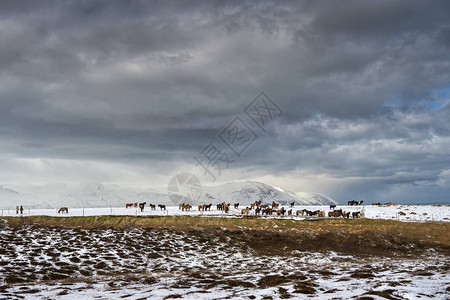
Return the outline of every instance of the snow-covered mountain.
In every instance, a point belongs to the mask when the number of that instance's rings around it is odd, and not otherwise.
[[[14,186],[14,188],[7,188],[0,185],[0,208],[14,208],[18,205],[31,208],[57,208],[62,206],[75,207],[97,207],[122,206],[126,203],[133,202],[145,202],[149,203],[149,199],[155,203],[172,204],[165,193],[159,193],[150,189],[140,189],[121,187],[115,184],[89,183],[76,185],[57,184],[47,185],[32,185]]]
[[[150,189],[143,189],[124,187],[114,184],[86,183],[77,185],[56,184],[48,185],[7,186],[0,185],[0,208],[7,209],[12,209],[19,205],[30,208],[57,208],[62,206],[75,207],[120,207],[132,202],[144,202],[155,204],[176,205],[167,194]],[[323,195],[303,192],[295,193],[278,188],[257,181],[244,181],[242,182],[234,182],[213,186],[203,186],[200,198],[190,204],[197,205],[207,203],[215,204],[224,202],[245,205],[258,201],[269,204],[273,201],[286,205],[293,202],[297,205],[325,205],[337,203],[332,198]]]
[[[328,196],[322,194],[316,193],[300,192],[294,193],[297,197],[302,203],[314,205],[322,205],[339,204],[335,200]]]
[[[157,192],[152,190],[146,190],[131,188],[127,188],[121,187],[115,184],[89,183],[91,184],[83,184],[70,189],[62,195],[62,199],[70,199],[71,205],[76,206],[71,203],[75,203],[79,207],[98,207],[121,206],[131,202],[164,203],[168,202],[168,198],[166,194]]]
[[[274,201],[283,205],[287,205],[293,202],[297,205],[317,205],[322,204],[326,205],[336,203],[333,199],[318,194],[304,193],[300,196],[294,193],[277,187],[273,187],[267,184],[255,181],[245,181],[241,182],[233,182],[211,187],[203,187],[203,192],[199,202],[204,203],[213,203],[213,204],[225,202],[230,203],[239,203],[242,205],[248,205],[256,201],[260,201],[263,203],[270,204]]]

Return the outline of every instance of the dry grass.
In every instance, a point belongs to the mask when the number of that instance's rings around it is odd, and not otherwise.
[[[387,251],[407,252],[413,249],[424,251],[431,248],[439,250],[445,255],[449,255],[450,243],[448,236],[449,229],[447,223],[431,222],[424,223],[414,222],[403,222],[391,220],[361,219],[330,219],[308,220],[276,219],[255,218],[249,219],[237,218],[195,217],[184,216],[172,217],[143,217],[121,216],[73,217],[66,217],[33,216],[20,218],[5,218],[10,226],[21,227],[24,223],[42,226],[94,229],[115,228],[130,229],[134,228],[151,229],[169,229],[177,231],[227,231],[227,235],[235,236],[238,241],[244,241],[251,249],[263,251],[276,240],[285,246],[284,250],[291,248],[298,250],[334,250],[344,252],[348,249],[361,251],[362,254],[380,254]]]
[[[114,216],[79,217],[67,217],[63,218],[44,216],[32,216],[20,218],[9,217],[5,218],[11,226],[18,226],[24,223],[46,226],[80,227],[88,229],[99,228],[133,228],[156,229],[160,228],[175,229],[226,229],[231,231],[238,230],[262,230],[287,232],[292,231],[309,231],[313,233],[319,233],[327,231],[353,233],[370,232],[406,236],[435,241],[450,246],[450,241],[447,234],[449,229],[447,222],[428,222],[424,223],[414,222],[403,222],[392,220],[366,219],[328,219],[308,220],[274,219],[254,218],[256,219],[201,217],[178,216],[174,217],[148,217]]]

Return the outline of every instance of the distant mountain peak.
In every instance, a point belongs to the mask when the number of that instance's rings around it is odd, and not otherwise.
[[[198,202],[206,203],[210,202],[217,203],[223,202],[238,203],[244,205],[248,205],[256,201],[260,201],[266,204],[270,204],[274,201],[283,205],[287,205],[293,202],[297,205],[322,205],[335,204],[336,202],[329,197],[320,194],[308,193],[302,193],[299,195],[279,187],[274,187],[262,182],[248,180],[244,181],[230,182],[215,186],[207,186],[203,187],[203,196]]]
[[[4,187],[3,185],[0,185],[0,190],[3,192],[16,194],[20,194],[18,192],[12,189]]]

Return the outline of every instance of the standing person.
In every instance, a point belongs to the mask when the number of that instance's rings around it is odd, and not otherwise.
[[[23,206],[20,206],[20,214],[23,214]]]
[[[19,206],[16,206],[16,214],[20,213],[19,212]]]

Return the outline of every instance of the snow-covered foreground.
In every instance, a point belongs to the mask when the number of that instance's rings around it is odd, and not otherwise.
[[[148,216],[178,216],[182,215],[195,216],[226,217],[239,217],[241,212],[242,206],[237,209],[231,208],[228,214],[218,211],[214,205],[210,211],[199,212],[197,207],[193,207],[190,211],[181,211],[178,206],[168,206],[166,210],[162,210],[157,207],[152,211],[147,205],[142,213],[139,208],[112,207],[102,208],[69,208],[69,213],[58,214],[57,209],[24,209],[23,216],[35,215],[58,216],[62,217],[71,216],[90,216],[113,215]],[[382,219],[392,219],[404,221],[439,221],[450,222],[450,205],[405,205],[383,206],[374,206],[370,205],[364,206],[339,206],[335,209],[341,209],[347,212],[351,212],[362,211],[365,218]],[[329,206],[296,206],[292,208],[293,215],[289,216],[278,216],[275,214],[271,216],[262,216],[272,218],[289,218],[302,219],[307,217],[302,215],[296,216],[296,211],[304,209],[311,210],[323,210],[327,213],[330,209]],[[21,216],[21,214],[16,214],[15,210],[5,210],[4,208],[1,212],[2,216]],[[251,211],[248,215],[253,215],[255,211]],[[292,209],[286,206],[286,210]]]
[[[189,230],[182,231],[127,228],[101,229],[91,229],[52,227],[40,227],[36,225],[23,225],[17,228],[11,228],[6,221],[0,224],[0,277],[2,281],[0,287],[0,299],[25,299],[169,299],[173,298],[194,299],[275,299],[285,298],[346,299],[361,297],[368,299],[414,299],[418,298],[448,299],[450,295],[448,285],[450,281],[450,263],[447,257],[434,254],[432,250],[426,255],[414,258],[384,257],[365,257],[339,254],[331,251],[317,252],[283,251],[273,254],[257,247],[252,247],[246,239],[248,233],[242,232],[237,238],[236,233],[205,230],[201,231]]]

